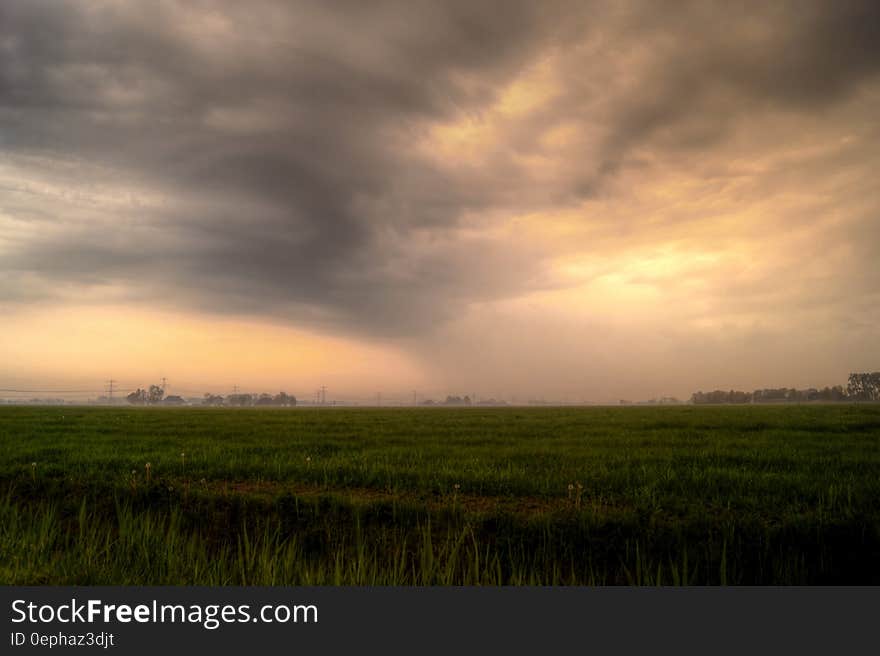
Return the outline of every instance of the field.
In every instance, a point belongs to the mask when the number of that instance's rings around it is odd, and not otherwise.
[[[880,405],[821,405],[710,407],[227,410],[175,408],[0,407],[0,584],[477,585],[880,584]]]

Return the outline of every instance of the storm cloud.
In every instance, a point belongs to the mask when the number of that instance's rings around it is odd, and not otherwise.
[[[654,288],[692,300],[662,320],[673,333],[714,317],[729,327],[768,325],[781,303],[788,314],[820,307],[826,320],[874,329],[878,268],[877,116],[880,112],[880,6],[875,2],[680,3],[494,2],[159,2],[6,0],[0,7],[0,305],[8,311],[45,302],[118,302],[271,320],[363,338],[413,340],[442,333],[443,350],[457,348],[458,333],[499,321],[499,309],[616,280],[630,288]],[[586,292],[574,303],[614,333],[614,313]],[[630,263],[651,258],[668,263],[648,271]],[[525,345],[508,335],[511,351]],[[712,279],[708,292],[694,280]]]
[[[0,93],[4,160],[24,177],[61,176],[45,182],[79,198],[55,203],[32,186],[8,188],[6,210],[13,221],[49,223],[38,235],[9,236],[14,245],[2,259],[7,275],[32,275],[54,289],[57,283],[145,285],[222,312],[282,313],[307,321],[322,317],[348,328],[396,332],[430,321],[445,304],[422,300],[427,293],[455,297],[474,276],[500,291],[508,285],[494,279],[490,269],[509,266],[505,253],[485,252],[479,238],[444,248],[412,248],[413,231],[444,232],[456,228],[464,212],[494,202],[480,189],[408,152],[425,124],[480,109],[553,33],[561,16],[527,3],[422,5],[418,3],[334,6],[335,15],[320,3],[190,4],[12,2],[2,6]],[[115,188],[132,202],[114,206],[90,196]]]

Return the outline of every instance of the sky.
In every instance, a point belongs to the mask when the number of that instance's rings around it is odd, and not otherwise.
[[[880,3],[866,2],[443,1],[382,2],[3,0],[0,17],[0,389],[99,389],[111,378],[126,389],[169,378],[169,392],[278,391],[307,394],[326,384],[329,398],[401,398],[475,394],[479,397],[601,402],[688,395],[697,390],[845,384],[848,372],[880,370]]]

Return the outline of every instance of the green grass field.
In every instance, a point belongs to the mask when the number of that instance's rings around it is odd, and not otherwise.
[[[835,405],[647,408],[357,409],[250,410],[52,407],[0,407],[0,584],[458,585],[713,584],[880,584],[880,405]]]

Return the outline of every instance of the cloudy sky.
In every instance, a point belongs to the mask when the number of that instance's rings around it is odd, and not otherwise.
[[[697,389],[837,385],[850,371],[880,368],[880,3],[868,2],[488,2],[2,0],[0,12],[0,388],[100,387],[111,376],[132,387],[166,377],[181,390],[276,389],[308,393],[323,384],[340,397],[460,395],[597,401],[688,394]]]

